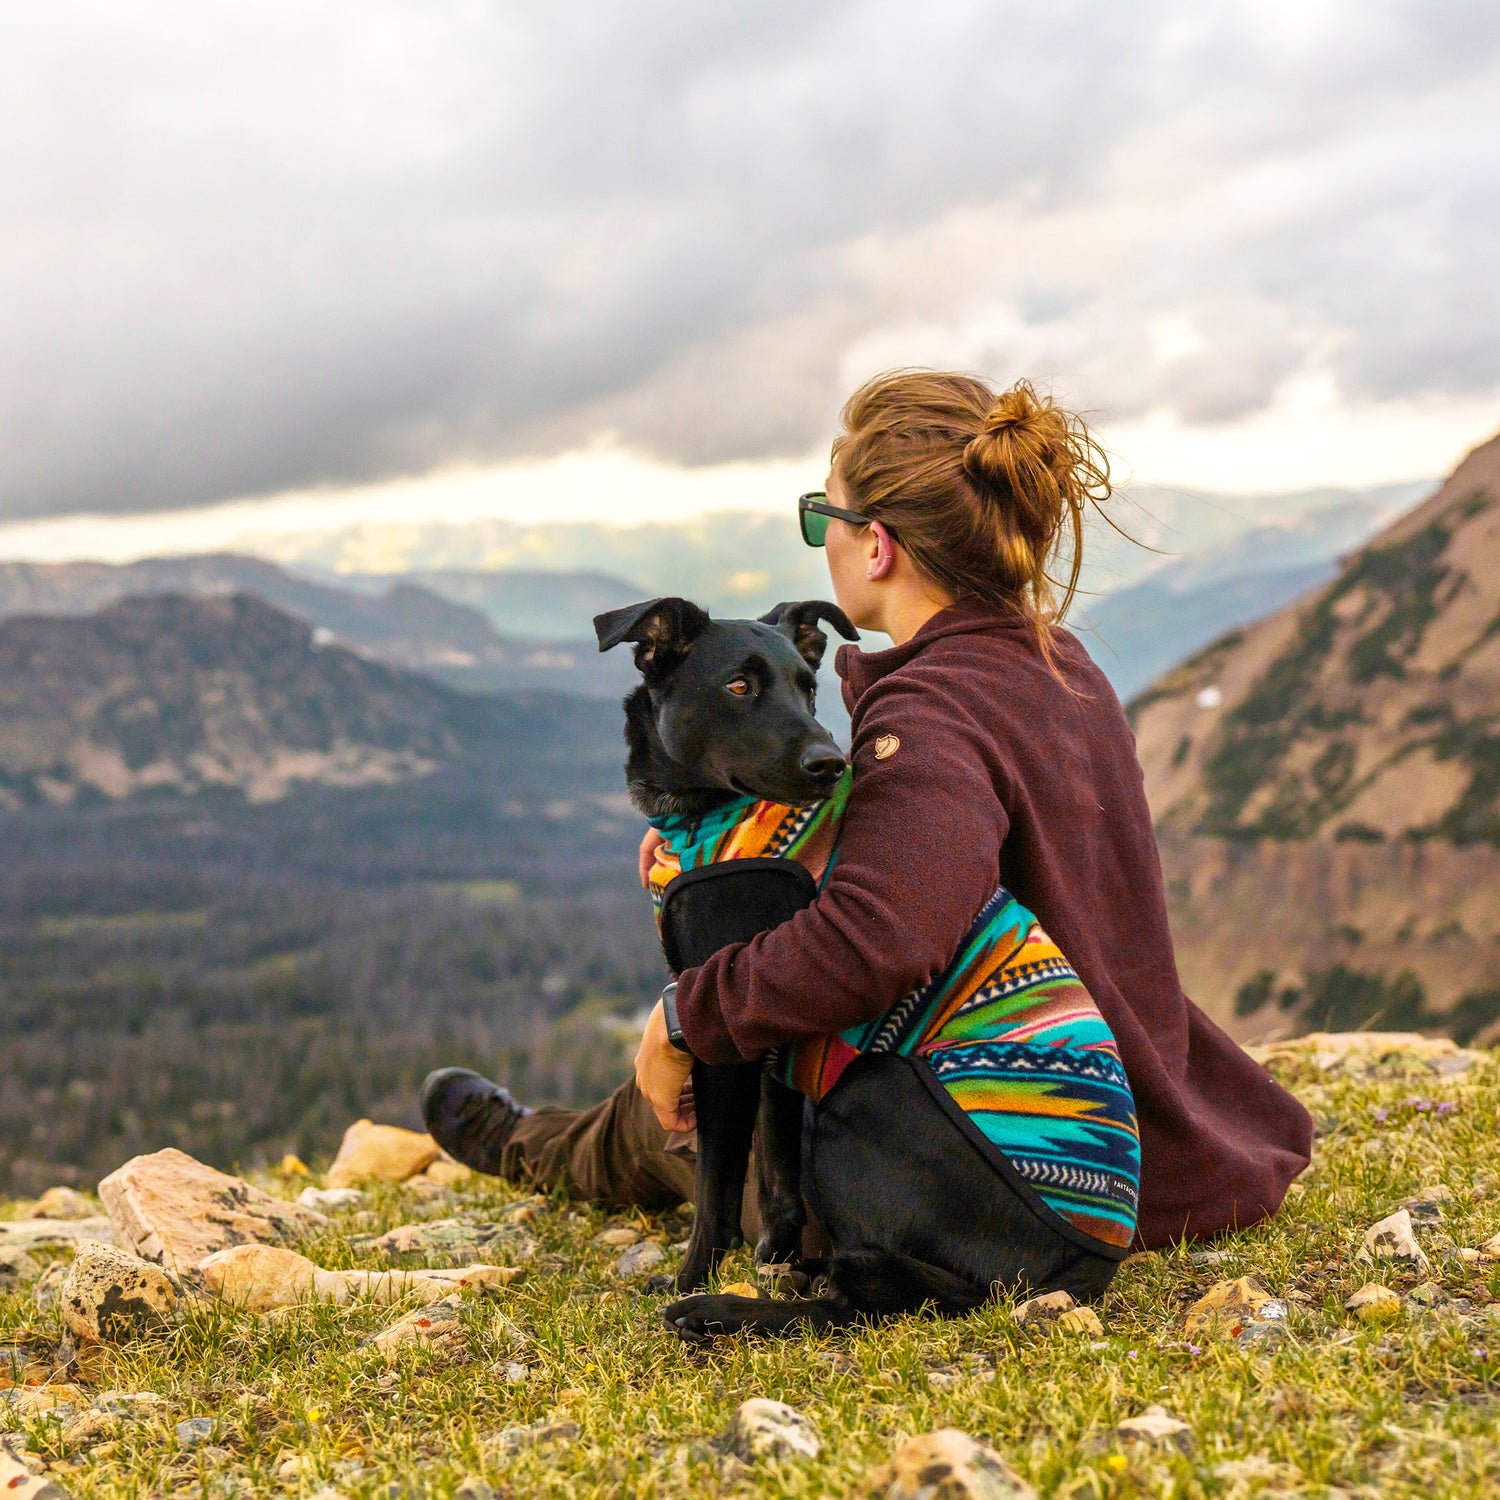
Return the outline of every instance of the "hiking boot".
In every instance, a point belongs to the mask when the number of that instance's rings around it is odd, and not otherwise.
[[[501,1176],[501,1153],[517,1122],[532,1111],[521,1104],[503,1087],[466,1068],[450,1067],[431,1072],[422,1085],[420,1100],[423,1117],[430,1134],[449,1155],[477,1172]]]

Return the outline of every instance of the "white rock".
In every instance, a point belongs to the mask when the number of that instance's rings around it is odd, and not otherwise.
[[[816,1458],[822,1445],[816,1428],[806,1416],[784,1403],[764,1398],[753,1398],[740,1404],[723,1438],[724,1450],[748,1463],[767,1458]]]
[[[508,1455],[529,1448],[563,1446],[577,1439],[580,1434],[579,1424],[572,1421],[543,1421],[527,1426],[514,1426],[503,1429],[485,1446],[493,1449],[501,1455]]]
[[[1192,1430],[1188,1424],[1170,1415],[1159,1405],[1151,1405],[1139,1416],[1122,1420],[1116,1427],[1116,1432],[1126,1439],[1143,1442],[1155,1447],[1174,1448],[1185,1453],[1191,1450],[1193,1438]]]
[[[315,1300],[345,1304],[355,1297],[377,1302],[393,1302],[413,1295],[436,1301],[456,1291],[490,1291],[500,1289],[520,1274],[517,1269],[478,1264],[462,1268],[419,1268],[407,1270],[325,1270],[307,1258],[287,1250],[261,1245],[246,1245],[219,1252],[205,1258],[197,1270],[211,1294],[256,1313]]]
[[[1403,1264],[1424,1273],[1428,1270],[1428,1259],[1416,1240],[1409,1211],[1402,1208],[1369,1228],[1364,1237],[1363,1245],[1356,1258],[1361,1261],[1389,1260]]]
[[[209,1292],[222,1300],[252,1312],[262,1312],[312,1299],[319,1269],[314,1262],[292,1251],[268,1245],[255,1244],[237,1246],[210,1254],[199,1263],[198,1270]]]
[[[189,1273],[210,1253],[245,1243],[284,1244],[328,1226],[325,1216],[276,1198],[237,1178],[213,1169],[172,1147],[152,1154],[135,1157],[100,1182],[99,1191],[120,1244],[180,1275]]]
[[[70,1500],[70,1492],[46,1476],[33,1474],[19,1453],[9,1441],[0,1441],[0,1492],[6,1496],[6,1500]]]
[[[368,1194],[352,1188],[330,1188],[322,1189],[307,1187],[298,1195],[297,1202],[300,1206],[322,1213],[328,1213],[361,1208],[368,1200]]]

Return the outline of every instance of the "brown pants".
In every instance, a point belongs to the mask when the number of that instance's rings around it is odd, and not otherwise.
[[[572,1196],[611,1207],[637,1206],[650,1210],[664,1210],[693,1199],[696,1164],[696,1137],[667,1132],[658,1121],[632,1077],[601,1103],[579,1111],[542,1106],[518,1121],[501,1154],[501,1176],[509,1181],[548,1190],[560,1185]],[[754,1170],[746,1182],[741,1224],[747,1242],[753,1244],[761,1232]]]

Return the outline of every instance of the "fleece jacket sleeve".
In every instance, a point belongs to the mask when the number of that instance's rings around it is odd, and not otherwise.
[[[677,1004],[684,1036],[695,1056],[712,1065],[754,1059],[775,1045],[841,1029],[876,1017],[949,963],[978,911],[999,884],[1000,849],[1009,826],[1000,788],[967,712],[940,692],[890,678],[869,689],[858,709],[851,752],[854,774],[834,870],[816,902],[785,923],[745,943],[729,945],[680,977]]]

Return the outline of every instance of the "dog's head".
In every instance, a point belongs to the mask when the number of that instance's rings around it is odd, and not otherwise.
[[[668,596],[598,615],[594,623],[601,652],[631,641],[643,683],[626,698],[627,781],[634,805],[649,816],[702,812],[736,794],[802,806],[826,796],[845,767],[844,756],[815,716],[815,673],[827,647],[820,622],[826,620],[847,639],[857,640],[857,631],[839,607],[823,601],[784,602],[757,620],[716,621],[689,600]]]

